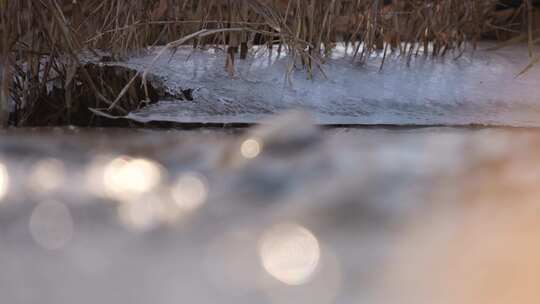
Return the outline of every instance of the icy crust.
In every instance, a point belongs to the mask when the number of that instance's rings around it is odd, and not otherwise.
[[[457,59],[452,56],[436,59],[421,57],[413,58],[408,66],[405,59],[388,56],[382,70],[380,70],[381,57],[372,58],[365,67],[352,62],[352,57],[342,48],[338,48],[330,59],[322,65],[326,77],[319,71],[315,71],[313,79],[299,67],[291,69],[292,73],[287,74],[292,60],[286,56],[277,57],[277,51],[270,57],[267,51],[257,50],[246,61],[236,60],[235,73],[232,77],[224,67],[224,55],[220,50],[194,51],[190,48],[179,49],[175,54],[167,54],[158,60],[151,70],[153,79],[159,79],[173,95],[181,90],[193,89],[193,101],[163,100],[157,104],[129,114],[127,118],[140,122],[161,121],[183,123],[255,123],[271,115],[293,109],[302,109],[310,112],[319,124],[378,124],[401,125],[490,125],[536,127],[540,126],[540,68],[535,67],[522,77],[515,76],[529,64],[526,46],[514,46],[494,51],[487,50],[492,44],[481,44],[477,51],[466,53]],[[122,63],[113,63],[140,70],[150,65],[158,49],[143,56],[133,57]]]

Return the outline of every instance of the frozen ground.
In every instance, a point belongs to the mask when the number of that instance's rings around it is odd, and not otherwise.
[[[540,126],[540,68],[533,68],[526,76],[514,77],[528,65],[527,47],[515,46],[495,51],[484,50],[494,45],[483,43],[475,53],[467,53],[455,61],[452,55],[442,59],[414,58],[408,68],[403,59],[387,58],[384,69],[379,71],[381,58],[372,58],[367,66],[362,67],[352,63],[350,55],[345,56],[345,50],[338,48],[323,68],[327,78],[317,71],[313,80],[309,80],[307,73],[298,68],[293,69],[289,83],[285,77],[290,61],[288,57],[277,58],[277,51],[271,57],[260,49],[246,61],[236,60],[235,77],[230,77],[224,68],[224,53],[216,50],[194,52],[187,48],[181,48],[171,57],[169,53],[162,57],[151,70],[173,93],[192,88],[194,101],[166,100],[137,112],[129,114],[128,118],[142,122],[153,121],[167,121],[183,123],[254,123],[270,115],[292,109],[301,109],[311,112],[319,124],[452,125]],[[148,66],[155,53],[144,56],[134,57],[120,64],[141,70]]]
[[[204,130],[192,131],[49,129],[1,131],[0,138],[0,301],[4,303],[80,304],[111,303],[404,303],[417,304],[538,303],[537,283],[540,270],[539,232],[540,134],[538,130],[512,129],[472,129],[450,128],[392,129],[377,128],[317,130],[305,115],[291,114],[262,127],[248,130]]]

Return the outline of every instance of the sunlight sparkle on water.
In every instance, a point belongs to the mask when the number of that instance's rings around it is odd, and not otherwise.
[[[260,241],[259,250],[260,260],[265,270],[276,279],[288,285],[301,285],[308,282],[316,270],[318,266],[320,258],[320,247],[317,239],[308,229],[296,224],[281,224],[271,228],[265,233]]]
[[[169,194],[164,191],[156,191],[148,195],[144,195],[128,203],[122,203],[118,205],[118,216],[121,223],[128,229],[139,232],[145,232],[164,224],[173,225],[180,222],[186,214],[186,210],[179,207],[175,201],[171,198]]]
[[[103,181],[106,193],[112,198],[125,202],[128,202],[144,194],[152,191],[159,186],[162,180],[162,170],[160,165],[151,160],[139,158],[132,158],[125,156],[121,156],[111,161],[105,166],[103,174]]]
[[[259,155],[262,151],[262,143],[258,140],[254,138],[249,138],[242,143],[240,149],[242,156],[248,159],[253,159],[259,156]]]
[[[171,194],[175,202],[182,210],[191,211],[195,210],[205,203],[208,195],[208,191],[206,183],[203,177],[196,173],[186,173],[181,175],[171,189]]]
[[[0,162],[0,202],[2,201],[7,194],[9,187],[9,176],[8,171],[6,166]]]
[[[29,185],[31,189],[40,193],[46,193],[55,191],[59,189],[65,182],[65,170],[64,163],[57,159],[52,158],[50,159],[44,159],[35,164],[32,168],[30,174],[29,181]]]

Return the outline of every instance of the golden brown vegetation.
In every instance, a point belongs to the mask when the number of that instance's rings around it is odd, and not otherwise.
[[[28,124],[45,103],[58,116],[48,120],[57,123],[69,123],[71,113],[80,107],[80,97],[74,88],[76,83],[82,83],[85,88],[85,96],[92,95],[92,106],[109,108],[117,113],[124,113],[130,109],[121,106],[140,102],[139,94],[106,85],[87,67],[80,64],[78,56],[82,51],[105,50],[117,58],[130,51],[153,45],[170,43],[170,47],[188,44],[199,47],[210,45],[227,46],[226,68],[231,69],[236,57],[245,58],[249,47],[255,43],[262,43],[290,53],[310,71],[320,65],[339,40],[355,49],[355,59],[363,63],[372,52],[396,53],[410,58],[430,46],[430,55],[439,56],[455,50],[462,51],[467,42],[475,42],[488,32],[500,37],[517,30],[524,19],[532,20],[532,0],[525,0],[525,5],[507,16],[493,12],[498,0],[394,0],[390,6],[381,0],[83,0],[0,0],[0,62],[2,79],[0,97],[0,123],[5,125],[8,121],[9,99],[14,100],[17,108],[14,123],[21,125]],[[47,86],[54,81],[61,92],[61,102],[46,95]],[[525,39],[534,40],[532,25]]]

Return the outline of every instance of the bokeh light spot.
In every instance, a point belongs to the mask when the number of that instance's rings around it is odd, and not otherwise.
[[[242,143],[241,146],[240,150],[243,157],[247,159],[253,159],[259,156],[262,151],[262,143],[258,140],[254,138],[249,138]]]
[[[259,252],[260,258],[262,265],[267,272],[276,279],[288,285],[301,285],[308,282],[316,270],[318,266],[320,258],[320,247],[317,239],[308,229],[296,224],[280,224],[269,229],[262,237],[260,241]]]
[[[35,242],[42,247],[49,250],[55,250],[62,249],[72,238],[74,230],[74,222],[69,210],[64,204],[53,201],[40,203],[33,210],[30,220],[29,225],[30,232]]]
[[[66,176],[64,164],[61,160],[50,158],[52,159],[45,159],[40,161],[33,166],[30,172],[29,183],[30,188],[35,191],[39,193],[48,193],[53,192],[57,190],[62,187],[65,182],[65,176]]]
[[[107,195],[112,198],[124,202],[129,202],[144,194],[149,193],[159,186],[162,180],[162,170],[160,165],[151,160],[139,158],[132,158],[125,156],[121,156],[111,161],[105,166],[103,174],[103,182]]]
[[[198,208],[205,203],[208,195],[208,188],[204,178],[200,175],[196,173],[186,173],[181,175],[171,189],[171,194],[175,203],[183,210],[188,211],[192,211]]]
[[[2,163],[0,163],[0,203],[5,197],[9,189],[9,176],[7,167]]]

